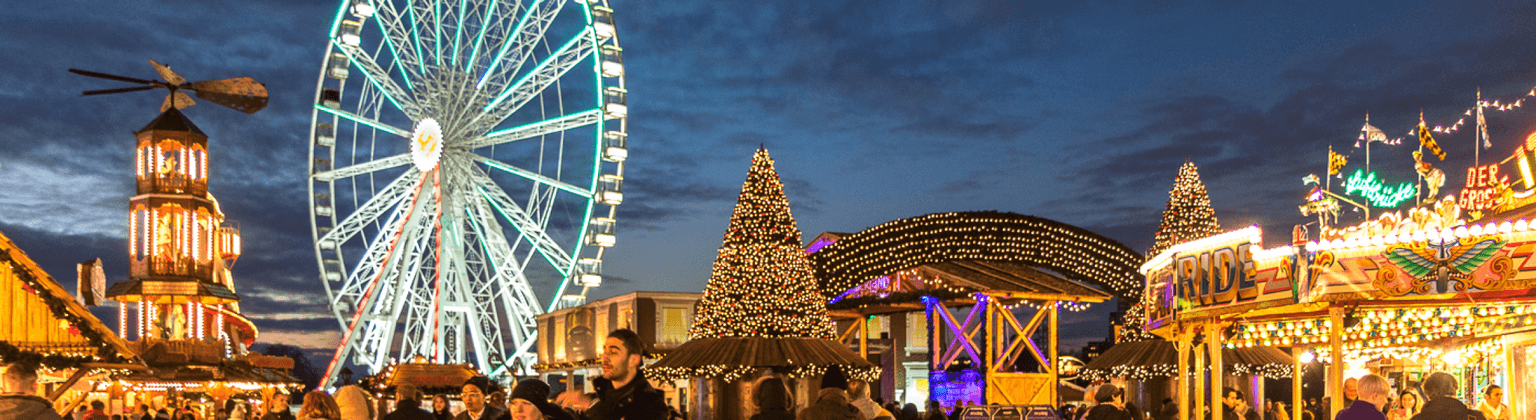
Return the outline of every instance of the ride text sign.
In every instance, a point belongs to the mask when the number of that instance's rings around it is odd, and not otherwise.
[[[1175,259],[1174,268],[1175,281],[1178,286],[1178,294],[1184,300],[1201,306],[1236,302],[1254,299],[1262,292],[1256,280],[1256,272],[1250,250],[1252,243],[1242,243],[1234,245],[1186,255],[1180,255]]]

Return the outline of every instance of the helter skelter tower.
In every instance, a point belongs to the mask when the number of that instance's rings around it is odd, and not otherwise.
[[[165,88],[170,91],[161,105],[161,114],[135,133],[136,145],[133,157],[136,194],[129,200],[129,280],[112,284],[105,297],[119,301],[120,334],[126,339],[136,340],[141,352],[162,343],[172,352],[205,357],[244,355],[257,336],[254,324],[241,314],[230,268],[241,252],[239,230],[227,224],[217,201],[208,190],[209,175],[208,137],[178,109],[196,104],[184,91],[194,92],[197,97],[247,113],[254,113],[264,108],[268,98],[264,86],[247,77],[189,83],[166,66],[150,61],[164,81],[146,80],[73,69],[72,73],[142,85],[135,87],[87,91],[84,96]],[[130,323],[129,308],[136,310]]]

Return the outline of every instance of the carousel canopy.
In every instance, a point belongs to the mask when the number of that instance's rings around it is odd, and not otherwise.
[[[874,366],[840,343],[827,339],[804,337],[718,337],[695,339],[685,343],[667,357],[648,367],[658,377],[665,378],[693,376],[688,373],[715,370],[750,370],[760,368],[773,368],[795,372],[815,368],[815,372],[799,372],[813,377],[828,365],[839,365],[859,371],[874,371]],[[859,376],[851,371],[850,376]]]

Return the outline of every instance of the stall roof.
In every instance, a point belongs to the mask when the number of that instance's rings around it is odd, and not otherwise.
[[[73,296],[44,271],[22,250],[4,234],[0,232],[0,270],[7,261],[12,264],[11,270],[22,284],[8,285],[0,293],[6,302],[16,302],[14,296],[21,292],[23,287],[32,287],[37,298],[48,308],[50,317],[55,323],[61,320],[75,320],[74,327],[79,331],[64,339],[31,340],[40,331],[28,328],[12,328],[0,329],[9,333],[0,335],[0,341],[9,342],[25,350],[46,352],[59,351],[75,351],[86,345],[94,349],[98,344],[92,343],[91,338],[97,338],[119,360],[131,360],[136,358],[136,352],[132,351],[126,342],[97,318]],[[102,353],[91,351],[96,357],[102,357]],[[6,322],[26,322],[12,319]],[[107,357],[105,362],[115,358]]]

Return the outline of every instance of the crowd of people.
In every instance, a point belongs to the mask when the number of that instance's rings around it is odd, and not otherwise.
[[[1294,419],[1290,407],[1279,401],[1267,400],[1258,408],[1251,406],[1242,391],[1230,387],[1222,389],[1219,399],[1222,420],[1259,420],[1261,416],[1265,420],[1315,420],[1322,419],[1343,420],[1511,420],[1510,408],[1503,401],[1504,389],[1497,385],[1484,386],[1478,393],[1479,400],[1475,406],[1470,406],[1458,399],[1458,385],[1454,376],[1444,372],[1433,372],[1420,384],[1407,384],[1396,391],[1383,376],[1372,374],[1346,380],[1339,388],[1344,409],[1331,416],[1326,413],[1331,403],[1328,397],[1305,399],[1299,418]],[[1070,404],[1061,406],[1058,413],[1065,420],[1176,420],[1180,409],[1171,398],[1165,398],[1150,411],[1143,412],[1124,400],[1123,390],[1109,383],[1090,389],[1092,399],[1085,405]],[[1207,413],[1191,413],[1190,419],[1206,419],[1211,415]]]

